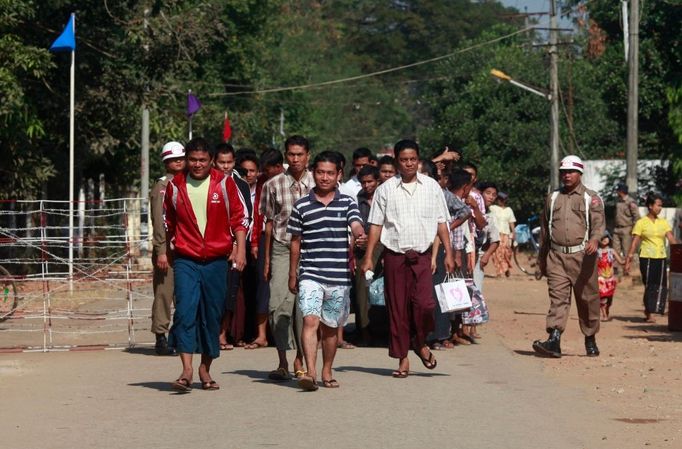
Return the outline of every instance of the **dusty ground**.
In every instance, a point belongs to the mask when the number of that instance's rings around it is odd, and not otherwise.
[[[643,323],[641,305],[642,288],[627,278],[619,285],[612,310],[613,320],[603,324],[597,339],[602,353],[600,358],[586,358],[574,309],[561,344],[566,356],[559,360],[539,359],[532,354],[531,341],[545,336],[544,318],[548,305],[545,282],[517,274],[508,279],[486,278],[485,292],[491,311],[491,322],[480,330],[483,337],[478,345],[436,352],[440,364],[435,373],[425,371],[416,359],[412,360],[413,375],[403,383],[388,376],[394,364],[382,348],[340,351],[335,374],[343,386],[339,391],[325,390],[313,396],[299,394],[294,384],[274,385],[264,380],[275,359],[274,349],[226,352],[216,363],[215,376],[224,388],[215,393],[196,391],[181,398],[169,392],[167,383],[178,373],[178,359],[155,357],[145,347],[126,351],[0,354],[0,383],[2,448],[127,447],[230,447],[295,446],[305,442],[330,447],[356,447],[579,448],[682,448],[682,366],[679,359],[682,334],[667,331],[667,317],[660,317],[657,324]],[[68,323],[69,341],[106,341],[113,334],[119,343],[127,333],[96,333],[99,325],[106,330],[107,322],[85,321],[89,333],[78,336],[79,320]],[[0,324],[0,345],[21,344],[21,339],[38,337],[35,332],[15,332],[24,320]],[[137,342],[151,342],[147,320],[136,320]],[[314,429],[309,435],[301,429]]]
[[[581,388],[593,402],[607,406],[610,419],[630,423],[638,434],[650,436],[653,447],[682,447],[682,333],[667,331],[667,317],[657,317],[657,324],[644,323],[642,299],[643,288],[636,278],[625,277],[619,284],[611,311],[612,320],[602,323],[597,339],[602,354],[596,361],[584,356],[583,338],[580,332],[574,305],[568,327],[562,339],[562,349],[565,355],[561,360],[541,359],[545,374],[563,385]],[[494,315],[488,328],[499,335],[503,343],[519,357],[532,357],[531,341],[544,337],[544,318],[548,305],[545,282],[515,276],[513,280],[486,279],[486,289]]]

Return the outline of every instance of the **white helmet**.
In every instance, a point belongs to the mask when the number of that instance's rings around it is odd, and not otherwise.
[[[162,161],[169,159],[179,158],[185,156],[185,150],[184,146],[180,143],[175,141],[170,141],[163,146],[161,153]]]
[[[581,159],[575,155],[571,155],[564,157],[561,161],[559,170],[574,170],[578,171],[582,174],[583,173],[584,165]]]

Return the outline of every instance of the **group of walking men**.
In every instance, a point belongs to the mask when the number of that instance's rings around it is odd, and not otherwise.
[[[161,155],[168,173],[152,190],[152,213],[155,224],[161,219],[166,230],[154,229],[155,296],[152,331],[157,335],[157,353],[179,353],[183,372],[172,385],[177,390],[190,391],[193,379],[192,354],[202,354],[198,374],[202,389],[213,390],[220,388],[210,375],[211,362],[219,356],[221,325],[229,298],[227,273],[245,269],[249,247],[254,258],[263,261],[262,279],[267,281],[269,292],[267,314],[278,354],[278,366],[267,377],[279,381],[291,378],[286,351],[295,346],[294,371],[302,388],[310,391],[318,388],[316,365],[318,334],[322,339],[323,362],[321,380],[323,387],[338,387],[331,368],[338,341],[338,329],[346,323],[350,309],[351,255],[353,247],[365,247],[365,256],[359,264],[363,273],[374,268],[374,249],[382,242],[390,320],[389,355],[399,359],[398,373],[409,371],[408,351],[412,348],[427,368],[436,368],[436,360],[426,344],[426,337],[433,329],[433,302],[430,279],[431,259],[429,252],[436,233],[444,243],[446,270],[454,270],[446,223],[450,219],[441,189],[434,180],[418,173],[419,148],[416,142],[405,140],[397,143],[394,149],[399,174],[375,189],[369,212],[369,228],[362,220],[356,199],[339,191],[345,159],[338,152],[326,151],[318,154],[309,169],[310,147],[304,136],[291,136],[285,143],[286,170],[267,179],[263,176],[244,192],[233,177],[213,167],[215,156],[205,139],[192,139],[184,149],[177,141],[165,145]],[[169,330],[171,296],[175,297],[175,313]],[[368,172],[378,181],[380,168]],[[170,296],[162,291],[170,284],[174,287]],[[257,243],[262,238],[263,254],[258,254]]]
[[[180,391],[191,391],[193,378],[192,355],[202,354],[198,374],[202,389],[215,390],[220,387],[210,374],[211,361],[219,356],[233,294],[228,292],[229,276],[242,272],[249,263],[260,266],[258,292],[264,299],[259,302],[257,347],[265,346],[264,322],[269,321],[278,356],[277,366],[267,377],[278,382],[291,379],[286,350],[296,348],[293,369],[302,389],[313,391],[319,388],[316,361],[320,336],[323,358],[320,384],[331,389],[340,386],[331,373],[339,332],[349,317],[352,249],[360,250],[358,277],[373,270],[380,250],[383,256],[386,302],[389,314],[389,356],[398,359],[398,367],[392,376],[404,379],[409,371],[408,351],[413,350],[426,368],[435,369],[437,362],[425,339],[434,329],[434,303],[431,276],[431,249],[436,236],[443,243],[445,272],[453,272],[456,264],[448,228],[451,218],[441,186],[433,179],[418,172],[421,151],[416,141],[402,140],[394,146],[396,174],[381,178],[380,168],[359,167],[353,180],[341,185],[345,159],[339,152],[323,151],[310,163],[310,145],[302,135],[288,138],[284,146],[287,169],[283,169],[281,155],[270,158],[270,167],[258,166],[256,157],[243,159],[257,164],[246,183],[238,173],[215,169],[216,155],[205,139],[192,139],[186,147],[170,141],[161,151],[167,174],[153,188],[151,200],[154,229],[155,296],[152,329],[157,336],[156,351],[161,354],[179,353],[183,372],[171,386]],[[594,336],[599,329],[599,305],[596,276],[596,242],[605,230],[602,199],[581,184],[582,161],[571,155],[560,163],[562,188],[548,196],[543,221],[542,269],[548,280],[551,304],[547,320],[548,340],[532,344],[540,355],[561,356],[559,341],[568,317],[571,289],[575,294],[587,355],[599,355]],[[364,184],[377,180],[368,201]],[[174,296],[176,310],[169,330],[170,308]],[[359,330],[367,321],[360,310]]]

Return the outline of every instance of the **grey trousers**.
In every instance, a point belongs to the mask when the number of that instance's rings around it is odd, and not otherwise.
[[[288,286],[290,249],[285,245],[273,240],[271,255],[269,317],[270,324],[277,350],[285,351],[288,349],[301,348],[301,341],[302,317],[296,306],[296,296],[290,292]],[[292,330],[292,316],[294,320],[294,325]]]

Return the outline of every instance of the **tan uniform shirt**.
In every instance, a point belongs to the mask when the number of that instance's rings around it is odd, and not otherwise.
[[[622,200],[619,196],[616,203],[615,228],[632,228],[639,218],[639,211],[636,203],[630,196],[625,196]]]
[[[165,191],[171,177],[167,175],[158,180],[154,185],[150,193],[150,198],[149,202],[151,211],[152,225],[152,240],[153,252],[156,256],[166,254],[166,232],[164,220],[164,203]]]
[[[552,222],[549,224],[551,199],[551,193],[547,198],[545,204],[545,211],[543,215],[543,242],[549,242],[549,231],[551,226],[552,241],[561,246],[576,246],[582,244],[585,240],[586,227],[588,227],[588,240],[600,240],[605,231],[605,220],[603,202],[597,193],[588,189],[580,183],[573,191],[567,194],[560,190],[554,202],[554,209],[552,215]],[[586,221],[586,207],[585,192],[590,196],[589,206],[589,225]]]

